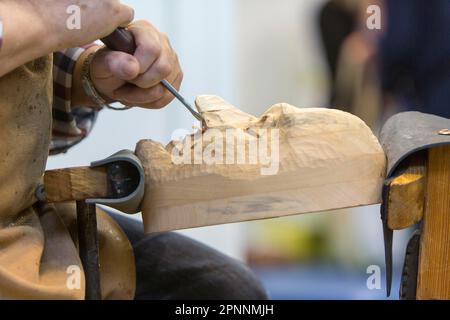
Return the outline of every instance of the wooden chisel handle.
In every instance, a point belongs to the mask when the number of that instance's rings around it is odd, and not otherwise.
[[[136,50],[136,44],[133,36],[131,32],[124,28],[120,27],[115,30],[112,34],[100,40],[108,47],[108,48],[115,51],[119,51],[124,52],[130,54],[134,54]]]
[[[124,52],[130,54],[134,54],[137,47],[133,36],[131,32],[125,28],[120,27],[115,30],[112,34],[100,40],[108,47],[108,48],[115,51],[119,51]],[[204,121],[201,115],[197,112],[194,109],[178,92],[167,80],[162,80],[161,84],[175,96],[189,111],[196,119],[203,122]]]

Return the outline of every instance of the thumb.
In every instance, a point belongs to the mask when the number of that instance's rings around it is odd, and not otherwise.
[[[101,52],[92,63],[92,70],[94,77],[99,78],[108,78],[113,77],[121,80],[128,81],[135,79],[139,75],[140,69],[139,63],[135,57],[126,53],[115,51],[104,50],[106,51]]]

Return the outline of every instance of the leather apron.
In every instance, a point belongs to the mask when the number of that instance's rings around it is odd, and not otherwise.
[[[56,206],[52,205],[36,205],[34,194],[36,187],[42,180],[48,155],[52,128],[52,100],[53,96],[52,77],[52,57],[48,56],[29,63],[0,78],[0,299],[84,299],[85,279],[77,248],[75,204],[71,203]],[[123,231],[107,214],[98,210],[98,217],[102,294],[103,299],[133,299],[135,290],[136,282],[133,250]]]

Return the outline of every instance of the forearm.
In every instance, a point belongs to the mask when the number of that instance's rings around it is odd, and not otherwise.
[[[51,53],[57,49],[57,41],[55,41],[55,37],[47,34],[45,26],[36,19],[34,7],[30,2],[23,1],[19,4],[13,0],[2,0],[0,3],[0,17],[3,23],[3,37],[2,46],[0,50],[0,77],[1,77],[20,66],[28,62]]]

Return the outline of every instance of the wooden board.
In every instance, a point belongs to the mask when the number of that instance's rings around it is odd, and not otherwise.
[[[417,299],[433,299],[450,300],[450,252],[449,248],[450,244],[450,146],[445,146],[429,150],[428,171],[426,198],[427,198],[421,235],[418,282],[417,295]]]
[[[330,210],[379,203],[381,190],[385,172],[385,155],[377,140],[368,127],[358,118],[342,111],[320,108],[302,109],[286,104],[277,104],[258,118],[243,112],[219,98],[214,96],[200,96],[196,102],[198,109],[206,120],[205,127],[196,136],[205,138],[217,131],[223,132],[227,129],[240,129],[244,132],[246,143],[244,153],[236,147],[231,148],[234,160],[234,164],[207,164],[203,161],[180,164],[173,161],[173,154],[178,154],[181,149],[192,156],[197,154],[221,155],[220,149],[211,151],[210,141],[202,145],[191,136],[187,136],[181,143],[173,142],[166,147],[154,141],[145,140],[138,143],[136,153],[144,165],[146,176],[146,193],[142,207],[146,233],[156,232],[243,221]],[[255,138],[259,141],[259,147],[264,145],[259,138],[271,129],[279,134],[279,139],[267,133],[271,138],[268,142],[272,152],[279,155],[277,174],[262,175],[262,169],[269,167],[260,162],[254,164],[250,163],[250,149]],[[228,150],[230,139],[224,139],[224,148]],[[244,164],[236,164],[238,158],[246,160]],[[226,162],[229,152],[221,159]]]
[[[91,168],[89,167],[75,167],[77,168],[58,169],[45,172],[44,180],[46,199],[47,202],[54,203],[100,198],[108,198],[107,173],[106,167]]]

